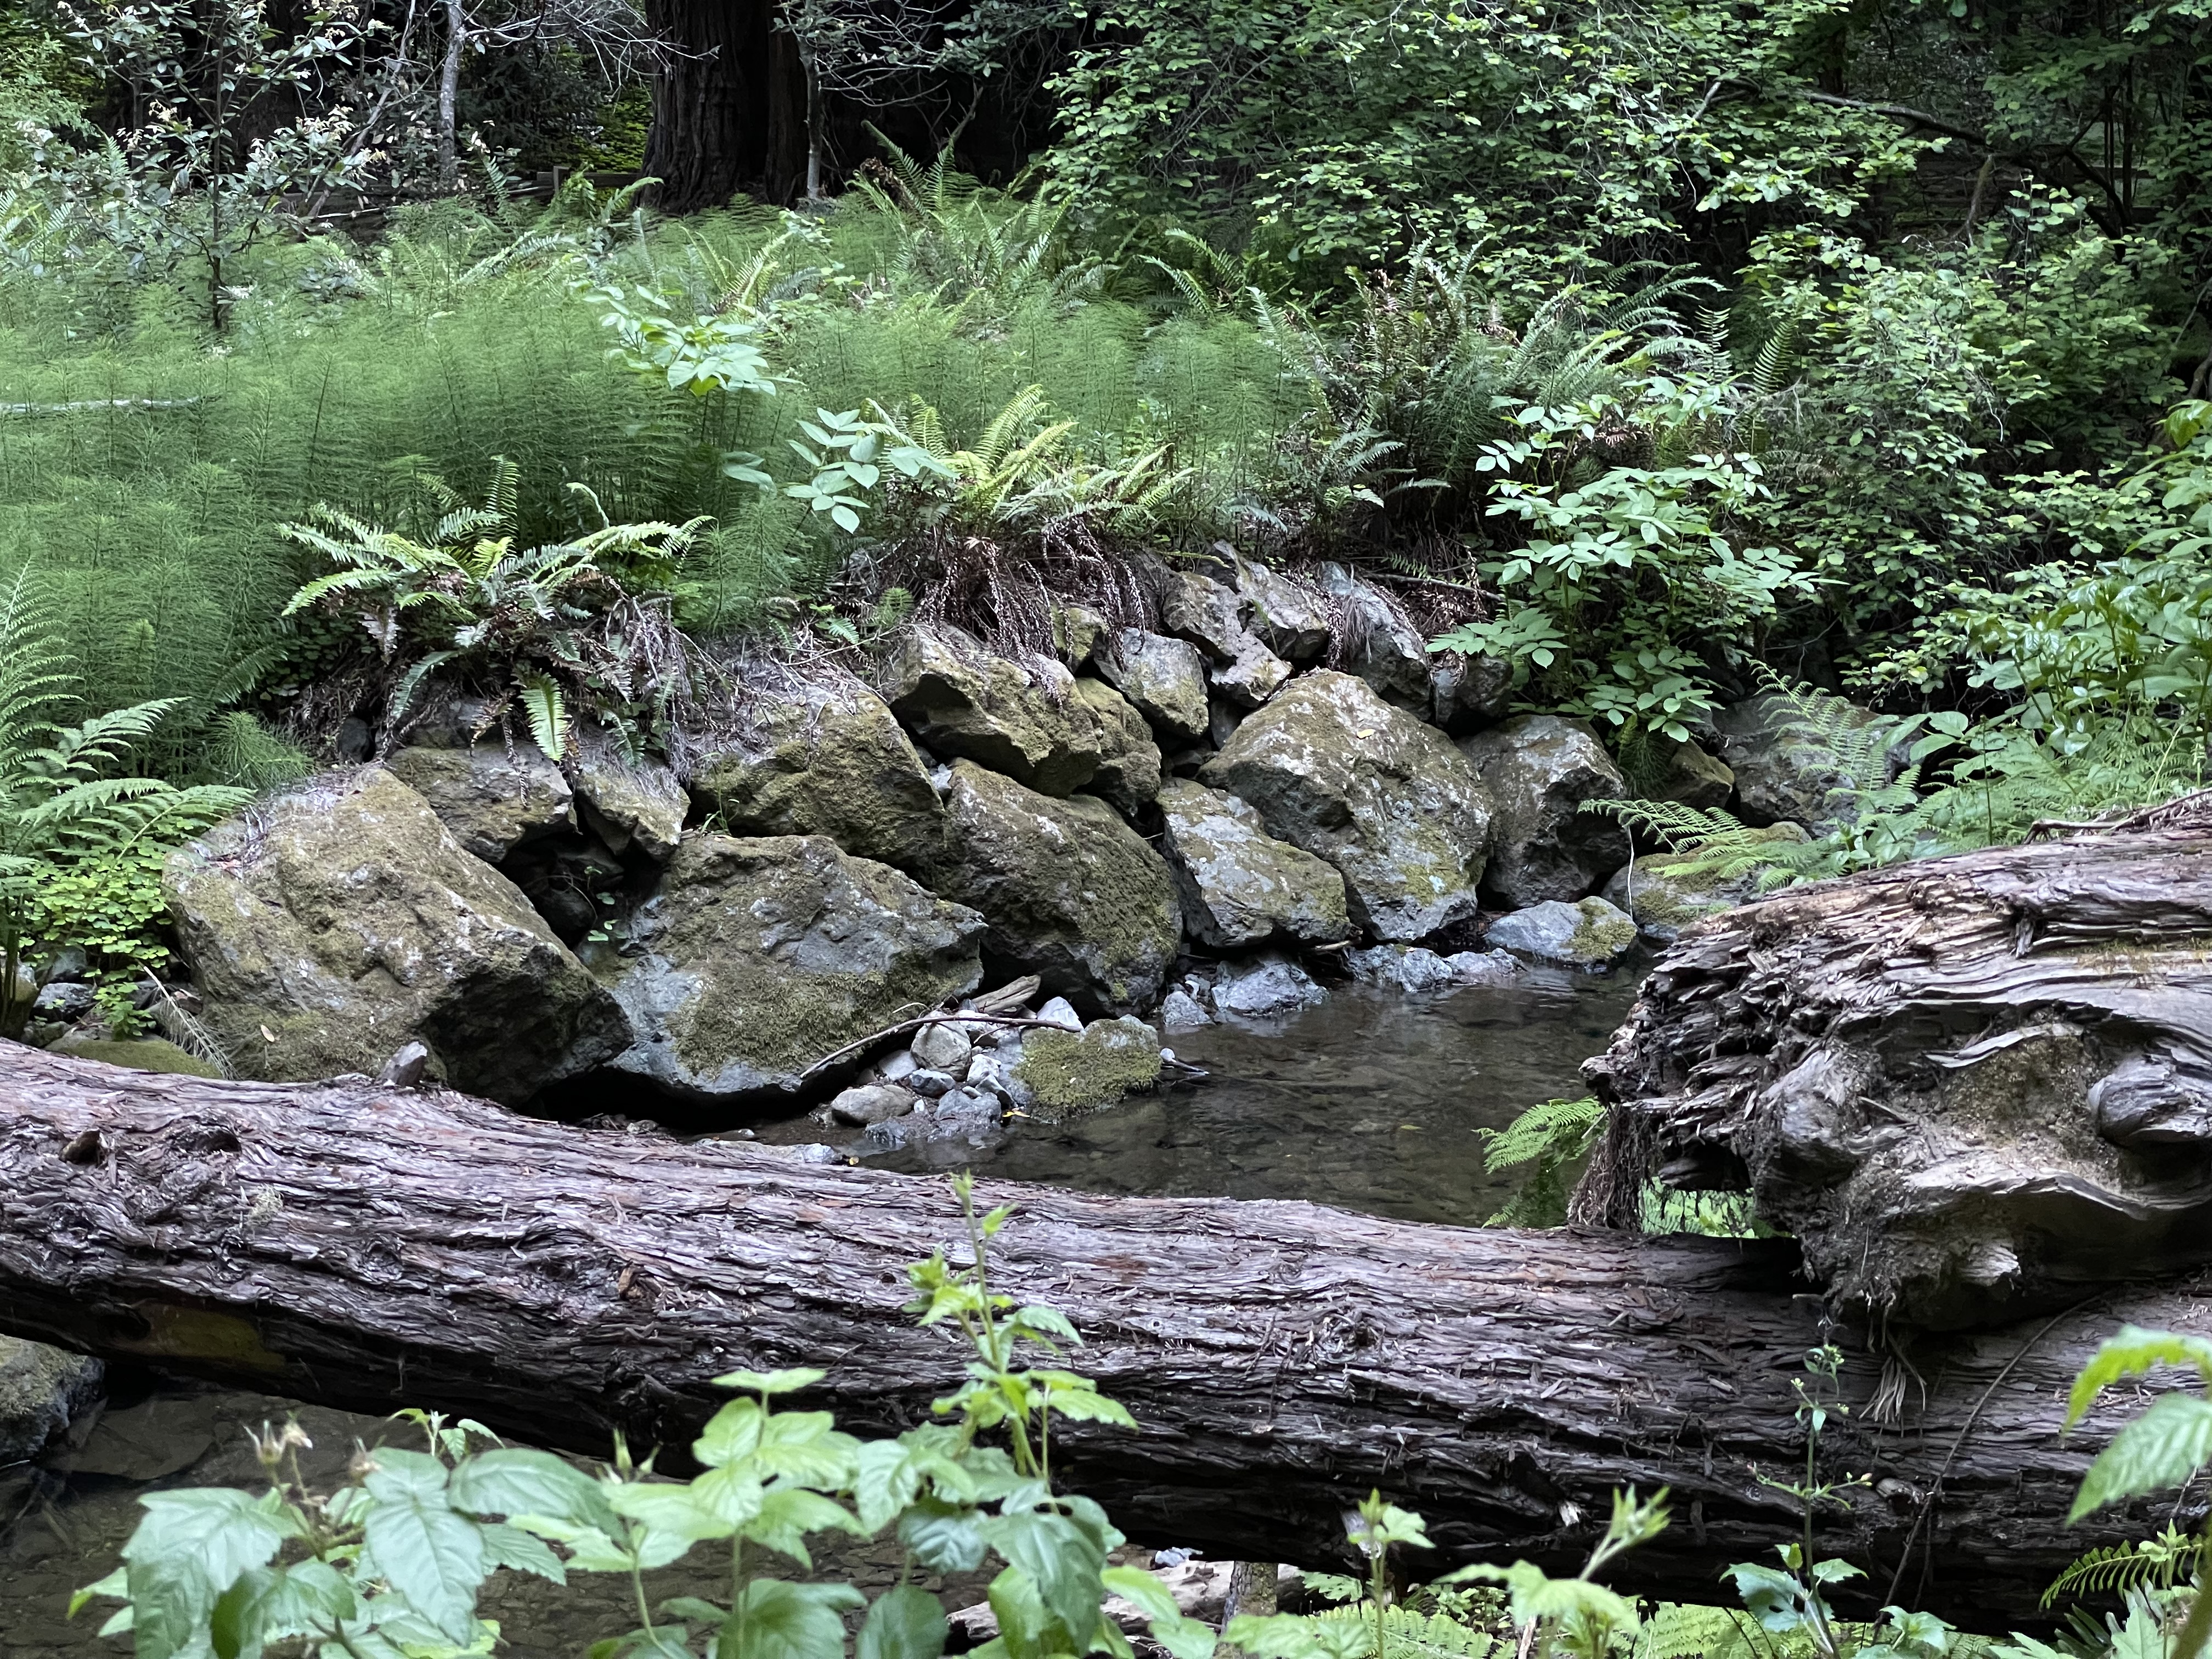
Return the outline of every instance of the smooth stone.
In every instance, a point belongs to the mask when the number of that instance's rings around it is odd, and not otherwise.
[[[957,1080],[964,1072],[974,1050],[974,1042],[968,1031],[957,1024],[946,1022],[927,1024],[915,1035],[910,1045],[911,1053],[920,1066],[950,1074]]]
[[[1239,556],[1236,564],[1237,590],[1252,609],[1251,629],[1275,654],[1296,663],[1320,657],[1329,647],[1334,627],[1326,598],[1308,586],[1283,576],[1259,562]]]
[[[915,1109],[918,1095],[908,1089],[890,1085],[862,1085],[842,1091],[830,1101],[829,1109],[831,1116],[841,1121],[862,1127],[906,1115]]]
[[[1349,574],[1340,565],[1322,566],[1323,585],[1341,607],[1338,651],[1330,659],[1362,678],[1385,701],[1425,720],[1433,711],[1432,666],[1425,640],[1381,590]]]
[[[1386,945],[1346,952],[1346,963],[1356,980],[1415,994],[1455,989],[1462,983],[1458,973],[1444,957],[1424,947]]]
[[[1512,984],[1522,979],[1524,970],[1519,960],[1501,948],[1481,952],[1469,951],[1457,952],[1443,957],[1463,985],[1495,987]]]
[[[1431,675],[1434,699],[1430,720],[1453,737],[1462,737],[1504,717],[1510,709],[1514,690],[1512,665],[1499,659],[1446,651],[1432,653]]]
[[[1146,718],[1131,702],[1103,681],[1083,676],[1073,682],[1073,692],[1095,717],[1099,734],[1100,763],[1085,789],[1105,799],[1126,817],[1136,817],[1158,795],[1163,778],[1163,757]]]
[[[1176,989],[1169,994],[1161,1005],[1159,1017],[1164,1030],[1170,1034],[1206,1028],[1214,1023],[1201,1004],[1183,990]]]
[[[931,1069],[917,1069],[904,1079],[904,1085],[915,1094],[927,1099],[940,1097],[959,1085],[960,1079],[949,1073]]]
[[[1085,1023],[1066,999],[1056,996],[1048,1000],[1037,1012],[1036,1018],[1071,1031],[1082,1031]],[[1014,1035],[1017,1042],[1022,1040],[1018,1030]]]
[[[77,1021],[91,1012],[96,1003],[96,994],[93,986],[76,981],[50,982],[36,992],[33,1003],[33,1015],[42,1018],[68,1022]]]
[[[1294,672],[1290,664],[1270,651],[1256,639],[1247,638],[1244,649],[1228,662],[1209,669],[1208,683],[1232,708],[1248,711],[1263,706],[1289,681]]]
[[[1215,1012],[1224,1018],[1263,1019],[1283,1018],[1327,1000],[1327,994],[1297,963],[1279,955],[1270,955],[1241,963],[1224,964],[1212,991]]]
[[[1248,641],[1257,643],[1242,623],[1243,600],[1234,590],[1207,575],[1196,572],[1162,569],[1156,579],[1155,590],[1164,632],[1199,647],[1215,662],[1225,663],[1237,657]]]

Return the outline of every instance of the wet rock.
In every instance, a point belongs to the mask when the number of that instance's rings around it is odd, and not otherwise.
[[[1735,791],[1734,771],[1693,740],[1675,741],[1662,737],[1656,738],[1651,799],[1674,801],[1700,809],[1725,807]]]
[[[99,1398],[104,1378],[104,1368],[97,1359],[9,1336],[0,1336],[0,1465],[15,1464],[36,1455],[66,1429],[72,1419]]]
[[[830,1115],[838,1121],[863,1127],[906,1115],[915,1109],[918,1095],[907,1088],[886,1085],[866,1085],[846,1089],[833,1098],[829,1106]]]
[[[1714,720],[1721,739],[1721,757],[1732,770],[1741,815],[1756,824],[1787,821],[1802,823],[1815,837],[1854,819],[1857,811],[1851,792],[1857,787],[1874,787],[1887,781],[1887,770],[1880,760],[1865,769],[1877,775],[1854,781],[1835,750],[1836,731],[1824,733],[1810,712],[1792,697],[1777,692],[1756,697],[1723,711]],[[1823,697],[1814,705],[1824,714],[1832,713],[1841,734],[1861,730],[1876,719],[1871,711]]]
[[[424,799],[465,851],[491,865],[502,861],[518,846],[574,825],[573,788],[558,764],[526,738],[510,752],[503,744],[486,744],[459,748],[408,747],[397,750],[387,762],[387,769]]]
[[[1132,629],[1121,630],[1098,663],[1103,677],[1140,712],[1157,731],[1171,738],[1194,739],[1204,736],[1208,729],[1206,663],[1198,647],[1183,640]]]
[[[192,1054],[170,1042],[156,1037],[116,1039],[85,1035],[72,1030],[49,1045],[50,1052],[139,1071],[220,1079],[226,1076],[224,1069],[214,1061]]]
[[[945,1151],[951,1162],[963,1161],[969,1152],[991,1146],[1003,1138],[1001,1104],[994,1096],[956,1088],[933,1102],[925,1102],[912,1113],[872,1125],[862,1137],[861,1150],[869,1154],[912,1148]]]
[[[1270,835],[1332,863],[1344,878],[1352,919],[1382,940],[1411,941],[1476,914],[1491,826],[1491,801],[1468,762],[1441,732],[1382,702],[1364,681],[1346,673],[1321,672],[1301,677],[1243,723],[1228,745],[1200,771],[1201,782],[1239,797],[1255,808]]]
[[[906,1079],[906,1086],[916,1095],[927,1099],[938,1099],[958,1086],[962,1079],[945,1072],[924,1068],[910,1073]],[[964,1073],[966,1066],[964,1062],[961,1070]]]
[[[909,1048],[918,1064],[951,1075],[956,1081],[965,1073],[975,1045],[968,1031],[957,1024],[945,1022],[926,1025],[915,1036]]]
[[[1216,948],[1235,950],[1273,941],[1315,945],[1349,938],[1351,928],[1342,876],[1327,861],[1267,835],[1258,811],[1243,800],[1197,783],[1176,780],[1162,787],[1159,799],[1164,828],[1160,844],[1176,878],[1186,926],[1194,939]]]
[[[785,698],[755,702],[747,711],[753,726],[744,740],[703,760],[694,771],[693,791],[727,833],[742,836],[826,836],[847,853],[910,872],[924,868],[936,854],[946,824],[943,806],[910,740],[886,704],[865,687],[808,686]]]
[[[1027,1091],[1026,1111],[1044,1121],[1058,1121],[1112,1104],[1129,1093],[1156,1086],[1163,1066],[1159,1036],[1141,1020],[1127,1016],[1090,1023],[1079,1033],[1031,1029],[1024,1036],[1012,1073]]]
[[[1628,793],[1625,781],[1587,722],[1553,715],[1529,715],[1517,718],[1462,740],[1460,746],[1481,780],[1493,805],[1492,851],[1483,887],[1510,908],[1583,896],[1628,860],[1632,848],[1627,831],[1616,817],[1580,810],[1585,800],[1622,798]]]
[[[1101,763],[1101,738],[1096,718],[1073,690],[1073,677],[1063,670],[1048,684],[1033,684],[1022,668],[988,653],[963,634],[915,629],[908,634],[886,667],[884,685],[890,708],[922,743],[939,756],[968,759],[1048,796],[1065,796],[1089,783]]]
[[[1255,639],[1247,639],[1243,649],[1230,661],[1210,668],[1208,680],[1215,691],[1235,709],[1249,711],[1266,704],[1291,678],[1293,672],[1290,665]]]
[[[1055,996],[1046,1001],[1037,1012],[1036,1018],[1071,1031],[1081,1031],[1085,1024],[1075,1009],[1066,998]],[[1018,1045],[1023,1040],[1021,1029],[1016,1028],[1003,1034],[1004,1038]]]
[[[1213,1021],[1202,1005],[1186,991],[1177,989],[1170,992],[1162,1003],[1159,1016],[1164,1030],[1170,1035],[1210,1027]]]
[[[1236,565],[1237,590],[1250,608],[1252,630],[1275,654],[1294,662],[1310,661],[1321,656],[1328,647],[1332,635],[1331,617],[1326,598],[1309,585],[1285,577],[1255,561],[1239,556]]]
[[[36,991],[33,1005],[33,1016],[40,1018],[73,1023],[91,1012],[95,1004],[96,995],[93,986],[74,981],[49,982]]]
[[[613,1063],[685,1098],[710,1099],[761,1096],[794,1088],[804,1068],[849,1042],[975,988],[982,977],[977,948],[984,921],[972,911],[938,898],[890,866],[846,854],[824,836],[736,838],[696,834],[686,837],[652,895],[635,910],[612,989],[629,1014],[637,1038]]]
[[[632,763],[611,753],[583,756],[569,762],[569,773],[580,816],[617,855],[634,846],[656,862],[665,862],[676,849],[690,806],[690,797],[671,768],[659,762]]]
[[[377,1081],[385,1086],[395,1088],[414,1088],[421,1082],[431,1058],[427,1046],[419,1042],[410,1042],[396,1051],[377,1074]]]
[[[1521,978],[1523,971],[1520,962],[1508,951],[1498,948],[1482,952],[1462,951],[1443,957],[1462,985],[1490,987],[1510,985]]]
[[[1224,1018],[1266,1019],[1283,1018],[1327,1000],[1327,994],[1297,963],[1279,955],[1269,955],[1240,963],[1224,964],[1212,990],[1215,1012]]]
[[[321,778],[257,805],[252,821],[234,818],[170,856],[163,887],[212,1030],[243,1078],[295,1081],[376,1070],[404,1042],[421,1040],[431,1051],[431,1075],[453,1087],[511,1103],[612,1056],[629,1039],[621,1011],[508,879],[464,851],[421,796],[382,768]]]
[[[1638,927],[1629,916],[1603,899],[1592,897],[1571,903],[1553,899],[1518,910],[1490,923],[1486,936],[1492,945],[1526,957],[1589,969],[1606,968],[1636,944]]]
[[[1443,957],[1425,948],[1395,945],[1382,945],[1347,952],[1345,959],[1355,979],[1365,983],[1413,993],[1429,993],[1457,988],[1462,982],[1456,969]]]
[[[1057,800],[964,760],[955,763],[946,798],[951,831],[931,881],[937,892],[981,912],[989,925],[982,945],[995,969],[1039,975],[1046,989],[1099,1011],[1140,1010],[1155,1000],[1181,943],[1181,918],[1171,874],[1164,860],[1103,800],[1079,796]]]
[[[1101,761],[1086,788],[1110,803],[1126,817],[1134,817],[1157,797],[1162,780],[1162,756],[1146,719],[1127,700],[1103,681],[1085,677],[1074,681],[1074,693],[1095,715],[1100,734]]]
[[[904,1083],[914,1073],[921,1068],[921,1062],[910,1049],[899,1049],[882,1057],[866,1068],[859,1080],[863,1083]]]
[[[1407,623],[1397,606],[1379,589],[1349,574],[1342,567],[1330,563],[1322,567],[1324,586],[1342,608],[1335,653],[1331,660],[1363,679],[1385,701],[1425,720],[1432,714],[1434,700],[1430,656],[1425,638]]]
[[[1462,736],[1506,716],[1514,692],[1512,665],[1498,659],[1479,655],[1470,657],[1456,652],[1433,653],[1431,670],[1433,702],[1430,720],[1455,737]]]
[[[1700,869],[1695,854],[1652,854],[1638,859],[1615,873],[1601,896],[1633,919],[1644,936],[1660,943],[1671,943],[1686,929],[1698,921],[1748,901],[1761,891],[1761,869],[1753,867],[1724,878],[1712,871]],[[1757,840],[1775,844],[1803,844],[1808,838],[1802,826],[1783,822],[1751,833]]]

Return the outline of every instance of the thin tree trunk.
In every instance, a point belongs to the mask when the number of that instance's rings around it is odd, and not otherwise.
[[[464,0],[444,0],[447,31],[439,79],[437,130],[439,180],[441,191],[449,195],[459,189],[457,117],[459,78],[469,34]]]
[[[604,1453],[611,1429],[679,1447],[721,1395],[709,1379],[737,1367],[826,1366],[817,1400],[856,1430],[918,1422],[962,1375],[954,1342],[907,1315],[905,1265],[963,1237],[953,1200],[939,1181],[792,1162],[761,1148],[573,1129],[459,1097],[351,1084],[277,1086],[151,1075],[12,1048],[0,1061],[0,1323],[14,1333],[358,1410],[435,1405],[540,1441]],[[997,1184],[979,1197],[1021,1206],[995,1248],[994,1285],[1063,1308],[1089,1340],[1069,1361],[1097,1376],[1143,1426],[1054,1436],[1055,1464],[1138,1535],[1234,1558],[1341,1565],[1343,1514],[1373,1487],[1426,1514],[1437,1549],[1409,1565],[1425,1573],[1475,1557],[1579,1561],[1620,1486],[1674,1489],[1675,1524],[1625,1562],[1616,1581],[1682,1597],[1713,1589],[1719,1569],[1796,1535],[1797,1506],[1759,1477],[1803,1465],[1792,1384],[1808,1348],[1829,1337],[1847,1346],[1847,1392],[1863,1408],[1882,1367],[1846,1333],[1824,1328],[1785,1241],[1661,1240],[1413,1226],[1301,1204],[1103,1198]],[[2056,1322],[1925,1342],[1896,1423],[1877,1427],[1863,1409],[1832,1430],[1824,1469],[1872,1477],[1850,1511],[1823,1513],[1820,1545],[1871,1570],[1871,1589],[1983,1620],[2027,1613],[2049,1577],[2082,1548],[2154,1522],[2149,1510],[2100,1529],[2059,1524],[2078,1476],[2117,1419],[2106,1413],[2063,1447],[2057,1434],[2065,1385],[2089,1347],[2123,1316],[2154,1324],[2196,1318],[2189,1290],[2136,1292]]]

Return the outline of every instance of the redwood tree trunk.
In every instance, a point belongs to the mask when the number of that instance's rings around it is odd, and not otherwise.
[[[543,1442],[602,1453],[617,1425],[644,1443],[683,1442],[720,1397],[709,1379],[737,1367],[826,1366],[817,1401],[856,1430],[916,1422],[959,1378],[962,1357],[945,1331],[917,1329],[905,1313],[905,1264],[963,1236],[953,1200],[940,1181],[793,1162],[758,1147],[575,1130],[459,1097],[352,1085],[233,1085],[136,1073],[9,1046],[0,1060],[0,1324],[14,1333],[358,1410],[436,1405]],[[1803,1465],[1790,1382],[1824,1334],[1846,1346],[1848,1393],[1862,1408],[1881,1368],[1846,1332],[1825,1333],[1786,1243],[1489,1231],[1391,1223],[1304,1204],[1112,1199],[1000,1185],[979,1196],[1021,1206],[994,1255],[993,1286],[1066,1310],[1091,1344],[1073,1359],[1129,1406],[1142,1428],[1055,1436],[1055,1462],[1138,1535],[1245,1559],[1340,1560],[1343,1511],[1374,1486],[1426,1514],[1438,1548],[1409,1565],[1425,1573],[1477,1556],[1579,1561],[1619,1486],[1674,1487],[1674,1526],[1622,1563],[1615,1581],[1681,1598],[1715,1591],[1718,1570],[1796,1534],[1796,1506],[1758,1478]],[[2064,1387],[2090,1346],[2119,1321],[2203,1324],[2193,1286],[2135,1292],[2051,1325],[1923,1340],[1894,1424],[1857,1412],[1831,1434],[1826,1472],[1872,1476],[1850,1511],[1823,1516],[1821,1547],[1869,1568],[1869,1607],[1893,1595],[1969,1620],[2026,1614],[2048,1577],[2081,1548],[2153,1524],[2149,1513],[2069,1531],[2058,1517],[2116,1413],[2058,1444]]]
[[[658,201],[672,212],[716,207],[750,190],[775,201],[788,200],[804,167],[803,92],[791,84],[799,68],[790,37],[776,30],[775,0],[647,0],[647,21],[670,47],[656,76],[645,170],[662,180]]]

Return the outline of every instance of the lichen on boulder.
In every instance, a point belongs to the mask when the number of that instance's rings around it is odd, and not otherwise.
[[[692,789],[722,831],[737,836],[826,836],[848,854],[910,872],[924,868],[935,855],[945,830],[945,812],[915,747],[885,703],[865,687],[851,684],[803,684],[784,696],[757,697],[744,708],[746,726],[734,740],[700,760],[693,768]]]
[[[1515,911],[1490,924],[1486,937],[1488,945],[1527,957],[1585,969],[1602,969],[1636,945],[1638,926],[1629,916],[1602,898],[1588,897],[1573,903],[1553,899]]]
[[[1548,901],[1581,898],[1627,862],[1632,850],[1628,834],[1617,817],[1582,809],[1586,801],[1621,799],[1628,792],[1621,774],[1586,720],[1539,714],[1518,717],[1462,740],[1459,746],[1481,780],[1494,807],[1492,853],[1485,873],[1483,888],[1505,908],[1516,908]]]
[[[1383,702],[1363,680],[1342,672],[1320,672],[1300,677],[1242,723],[1228,744],[1200,771],[1200,781],[1243,799],[1256,810],[1270,835],[1331,863],[1344,878],[1352,919],[1381,939],[1410,942],[1475,915],[1491,831],[1492,803],[1468,762],[1441,732]]]
[[[954,630],[915,629],[903,639],[884,670],[884,691],[892,710],[921,743],[940,756],[974,761],[1047,795],[1064,796],[1090,782],[1102,760],[1100,735],[1096,718],[1073,690],[1073,676],[1057,663],[1033,663],[1028,670],[988,652],[974,640]]]
[[[429,1076],[464,1091],[512,1103],[614,1054],[629,1041],[621,1011],[507,878],[463,849],[422,798],[386,769],[322,775],[223,823],[170,856],[163,882],[183,951],[207,1007],[204,1017],[242,1077],[287,1082],[378,1070],[405,1042],[420,1040],[431,1052]]]
[[[953,764],[945,798],[951,823],[945,849],[930,880],[937,892],[979,911],[988,922],[983,948],[994,973],[1040,975],[1044,988],[1095,1012],[1137,1012],[1155,1002],[1180,945],[1181,915],[1172,877],[1164,860],[1103,800],[1080,795],[1056,800],[964,759]]]
[[[1111,803],[1125,817],[1135,817],[1152,803],[1159,793],[1163,776],[1163,757],[1144,716],[1119,692],[1102,680],[1083,676],[1074,680],[1073,693],[1095,715],[1099,732],[1100,763],[1086,789]]]
[[[1128,1094],[1156,1086],[1163,1069],[1159,1036],[1141,1020],[1128,1016],[1091,1022],[1079,1033],[1033,1028],[1024,1033],[1012,1074],[1024,1093],[1025,1115],[1054,1123],[1113,1104]]]
[[[664,861],[674,852],[690,809],[690,796],[667,763],[647,759],[633,760],[611,751],[587,750],[568,760],[568,771],[575,793],[579,815],[615,854],[621,854],[634,846],[655,861]]]
[[[1343,879],[1333,865],[1267,834],[1257,811],[1236,797],[1189,781],[1176,779],[1158,791],[1164,826],[1161,844],[1176,878],[1187,926],[1193,938],[1216,949],[1237,950],[1276,941],[1308,945],[1335,943],[1351,936]]]
[[[977,950],[984,920],[969,908],[939,899],[890,866],[849,855],[824,836],[732,837],[698,833],[685,836],[651,895],[630,915],[625,951],[610,968],[611,989],[629,1018],[636,1039],[613,1063],[682,1097],[708,1100],[770,1097],[793,1090],[805,1068],[847,1043],[975,988],[982,976]]]

